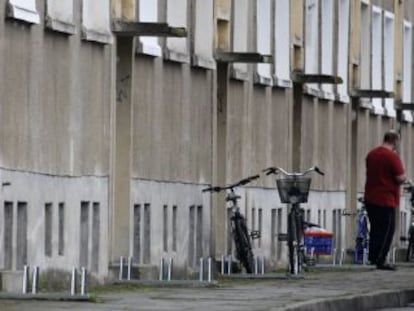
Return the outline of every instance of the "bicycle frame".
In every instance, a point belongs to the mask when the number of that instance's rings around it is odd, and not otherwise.
[[[260,177],[256,175],[241,180],[233,184],[223,187],[210,187],[202,190],[202,192],[217,192],[226,191],[226,201],[231,203],[230,209],[232,214],[230,218],[231,222],[232,235],[236,249],[236,257],[244,267],[247,273],[252,273],[254,265],[254,256],[252,250],[251,239],[260,237],[260,233],[253,231],[249,235],[246,223],[245,218],[241,213],[238,205],[238,201],[241,197],[235,193],[234,188],[245,185]]]
[[[357,233],[355,242],[354,259],[354,263],[360,263],[365,264],[367,260],[368,249],[369,243],[369,230],[368,226],[369,222],[368,217],[366,212],[363,198],[359,198],[358,201],[363,204],[360,210],[357,215],[358,224],[357,229]]]
[[[289,273],[292,275],[298,275],[302,273],[303,268],[303,264],[305,260],[305,249],[304,236],[305,224],[303,212],[300,206],[300,203],[305,203],[307,200],[311,179],[303,177],[314,171],[321,175],[325,175],[318,167],[314,166],[301,173],[290,173],[279,167],[270,167],[264,170],[263,170],[267,175],[274,174],[276,175],[280,173],[285,177],[276,180],[279,193],[282,203],[292,204],[287,217],[288,226],[287,239],[289,254]]]

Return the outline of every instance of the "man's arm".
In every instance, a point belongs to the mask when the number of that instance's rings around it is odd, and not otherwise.
[[[398,184],[403,184],[406,180],[407,178],[405,173],[402,174],[397,176],[396,175],[396,180]]]

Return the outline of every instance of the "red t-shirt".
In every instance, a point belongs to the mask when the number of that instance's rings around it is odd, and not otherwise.
[[[401,160],[396,152],[382,146],[375,148],[369,152],[366,158],[366,173],[365,196],[366,202],[376,205],[390,207],[399,207],[400,191],[400,187],[396,179],[397,176],[404,174],[404,169]]]

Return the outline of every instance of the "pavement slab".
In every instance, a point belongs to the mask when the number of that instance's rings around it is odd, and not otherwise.
[[[55,311],[72,310],[89,311],[102,310],[119,311],[123,310],[160,311],[173,310],[228,311],[232,310],[243,311],[308,311],[363,310],[400,307],[414,301],[414,263],[412,264],[398,264],[398,271],[381,271],[369,266],[350,266],[323,268],[315,267],[305,274],[303,278],[284,278],[278,277],[272,278],[268,275],[255,277],[235,276],[224,278],[219,278],[216,286],[208,287],[199,287],[168,286],[138,287],[134,290],[99,293],[90,292],[97,302],[43,301],[11,299],[0,299],[0,311]]]

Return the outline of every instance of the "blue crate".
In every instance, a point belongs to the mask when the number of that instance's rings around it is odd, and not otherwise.
[[[307,250],[307,253],[310,254],[311,252],[311,248],[314,248],[314,254],[317,255],[328,255],[332,253],[332,246],[333,242],[332,240],[332,236],[325,236],[309,235],[305,235],[305,246]]]

